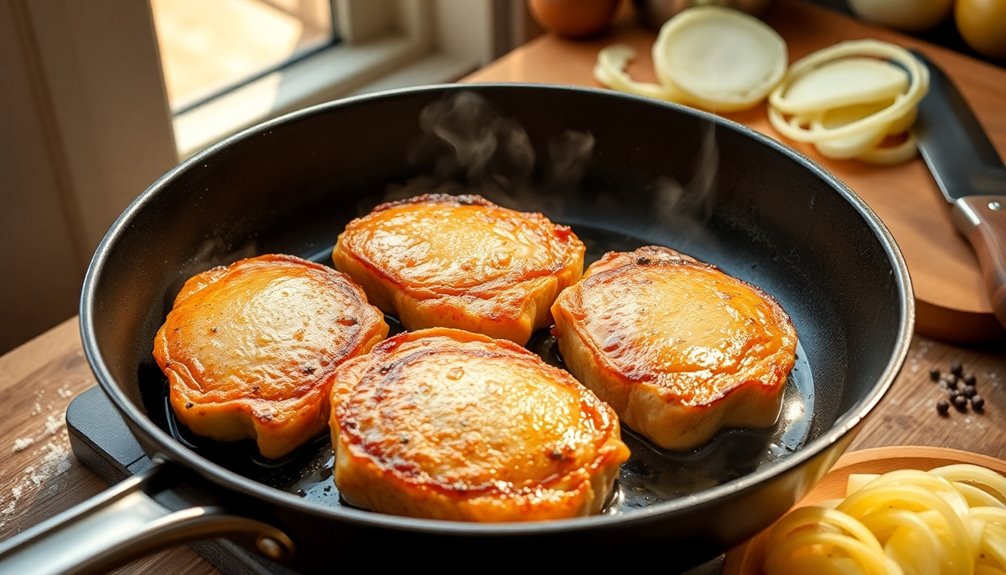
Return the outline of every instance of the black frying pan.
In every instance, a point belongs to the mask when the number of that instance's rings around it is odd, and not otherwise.
[[[833,176],[788,148],[739,125],[691,109],[598,90],[524,85],[435,86],[353,98],[304,110],[248,130],[188,160],[154,183],[118,219],[96,252],[85,282],[80,310],[84,350],[98,379],[154,462],[153,469],[106,492],[104,499],[43,526],[47,539],[33,533],[6,542],[0,551],[0,571],[103,569],[136,554],[182,540],[224,535],[299,571],[335,570],[340,557],[425,563],[475,554],[492,567],[537,556],[568,566],[571,561],[643,550],[668,570],[690,567],[725,551],[774,521],[822,476],[850,442],[857,425],[886,392],[904,361],[914,320],[909,274],[892,238],[869,208]],[[345,223],[385,199],[433,191],[479,193],[507,207],[541,211],[555,221],[569,224],[588,246],[588,263],[606,251],[661,243],[713,264],[774,294],[791,316],[799,335],[798,362],[787,385],[780,424],[769,430],[726,430],[701,449],[687,453],[660,452],[626,431],[633,456],[623,467],[616,494],[601,516],[540,523],[483,525],[402,518],[355,509],[341,503],[331,479],[331,449],[324,437],[280,462],[259,461],[246,444],[220,445],[193,437],[175,423],[165,402],[165,383],[150,354],[154,335],[182,282],[194,273],[256,253],[285,252],[329,263],[329,251]],[[528,346],[557,363],[553,341],[543,331]]]

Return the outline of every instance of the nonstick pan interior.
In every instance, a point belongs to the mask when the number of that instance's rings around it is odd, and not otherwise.
[[[797,362],[786,384],[780,424],[768,429],[726,429],[701,448],[686,452],[663,450],[623,427],[623,438],[633,452],[630,460],[622,467],[616,490],[605,509],[606,514],[617,514],[690,495],[744,476],[800,449],[810,438],[820,434],[822,422],[834,422],[838,401],[816,408],[815,403],[829,398],[816,398],[812,370],[801,341],[798,345]],[[282,460],[268,460],[260,456],[253,441],[244,441],[237,445],[218,442],[195,436],[176,420],[169,404],[167,380],[154,365],[143,373],[141,395],[148,416],[161,428],[169,431],[172,437],[196,453],[250,479],[327,506],[344,505],[332,480],[334,457],[329,437],[325,435]],[[589,247],[585,260],[589,263],[608,251],[626,251],[655,242],[644,237],[634,237],[584,225],[574,225],[574,231]],[[552,365],[563,366],[555,340],[547,328],[537,332],[527,346]],[[326,249],[311,259],[331,266],[330,250]],[[396,317],[386,316],[392,334],[403,331]]]
[[[344,224],[384,200],[432,191],[478,193],[510,208],[541,211],[556,222],[569,224],[588,247],[588,264],[605,252],[656,243],[678,249],[765,289],[789,312],[799,335],[798,361],[787,384],[781,422],[770,430],[726,430],[701,449],[686,453],[660,451],[626,431],[633,456],[623,467],[618,489],[604,517],[566,522],[587,531],[644,513],[647,523],[662,515],[688,523],[711,543],[694,547],[696,556],[725,550],[781,514],[841,454],[855,426],[885,392],[903,362],[911,332],[912,306],[907,272],[893,241],[866,206],[831,176],[795,153],[738,125],[692,110],[599,91],[559,87],[470,85],[435,87],[376,95],[324,105],[257,127],[196,156],[155,183],[125,212],[98,249],[86,282],[81,311],[85,348],[100,380],[148,451],[180,462],[225,488],[268,501],[276,520],[308,514],[328,524],[344,516],[358,529],[374,516],[379,528],[435,534],[555,533],[565,526],[448,529],[442,533],[434,522],[397,522],[343,506],[331,479],[332,451],[325,436],[280,462],[261,461],[249,445],[225,446],[193,437],[175,424],[166,403],[165,382],[150,353],[154,336],[182,282],[196,272],[253,254],[284,252],[330,264],[329,252]],[[551,336],[543,329],[528,346],[549,361],[561,365]],[[735,504],[749,506],[733,526],[717,526]]]

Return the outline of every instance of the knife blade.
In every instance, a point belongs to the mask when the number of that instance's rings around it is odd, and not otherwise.
[[[944,71],[919,52],[912,52],[930,71],[929,91],[919,104],[915,131],[920,152],[944,197],[952,204],[952,220],[956,228],[970,243],[976,254],[996,317],[1006,328],[1006,167],[961,93]]]

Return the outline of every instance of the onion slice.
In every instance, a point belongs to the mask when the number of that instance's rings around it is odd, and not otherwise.
[[[787,61],[786,43],[772,28],[756,18],[739,11],[715,6],[700,6],[683,11],[664,24],[653,46],[654,67],[661,84],[684,95],[688,102],[712,111],[725,112],[740,110],[754,106],[766,97],[785,75]]]
[[[869,40],[843,42],[816,52],[793,64],[787,76],[770,94],[768,114],[771,125],[785,136],[796,141],[816,143],[822,141],[860,135],[880,129],[902,118],[916,106],[928,90],[929,80],[928,69],[906,50],[898,46],[884,42]],[[838,58],[863,55],[885,58],[897,63],[907,70],[911,79],[906,91],[897,95],[891,103],[873,114],[855,121],[833,128],[814,127],[806,128],[799,122],[787,122],[777,103],[783,100],[783,94],[792,82],[824,62]]]
[[[784,113],[794,114],[889,100],[906,91],[909,85],[909,75],[901,68],[887,61],[864,57],[850,57],[826,62],[790,80],[783,90],[776,90],[771,101],[773,106]]]
[[[858,157],[874,148],[882,142],[887,135],[886,131],[878,130],[840,139],[817,142],[813,145],[821,155],[834,159],[852,159]]]
[[[914,157],[917,152],[917,143],[915,137],[911,132],[907,132],[903,141],[897,145],[891,146],[880,145],[858,156],[857,159],[870,163],[886,165],[904,162]]]
[[[916,117],[916,107],[911,107],[904,116],[887,125],[878,125],[876,129],[865,131],[859,134],[842,138],[824,140],[814,143],[815,147],[822,155],[836,159],[846,159],[858,157],[876,147],[889,135],[904,133],[910,128]],[[813,129],[827,129],[848,124],[866,117],[886,107],[891,101],[870,103],[832,109],[828,110],[814,118],[810,123]]]
[[[599,53],[593,72],[595,79],[603,85],[613,89],[637,95],[671,101],[682,102],[682,96],[665,86],[654,83],[634,81],[625,71],[628,64],[636,55],[635,50],[626,44],[618,44],[603,48]]]

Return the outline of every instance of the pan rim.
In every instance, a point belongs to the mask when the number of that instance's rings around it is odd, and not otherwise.
[[[79,325],[85,357],[101,387],[127,422],[134,435],[140,434],[144,444],[158,447],[146,452],[153,461],[160,457],[184,467],[225,489],[294,510],[332,520],[445,535],[490,536],[522,535],[588,529],[604,524],[645,521],[707,506],[721,499],[742,496],[760,484],[793,471],[851,434],[887,393],[904,364],[914,328],[915,306],[911,281],[906,263],[890,231],[875,213],[855,192],[808,156],[736,121],[678,104],[596,88],[555,84],[486,82],[438,84],[397,89],[349,97],[307,107],[245,129],[180,162],[157,179],[122,211],[97,247],[84,277],[79,312]],[[663,106],[678,113],[697,117],[751,138],[802,165],[838,193],[864,220],[890,261],[901,304],[899,323],[893,352],[873,389],[838,418],[832,427],[791,454],[749,474],[695,494],[617,515],[600,515],[531,523],[495,523],[483,524],[392,516],[344,506],[323,506],[244,477],[194,453],[161,429],[127,397],[123,388],[115,380],[105,362],[95,331],[95,292],[109,252],[134,217],[162,189],[181,174],[240,141],[258,136],[277,126],[327,111],[405,95],[458,92],[466,90],[525,90],[588,93],[594,97],[636,101],[651,106]]]

